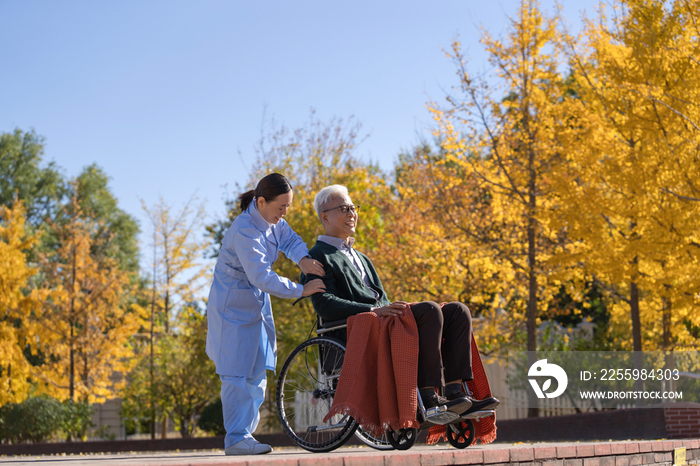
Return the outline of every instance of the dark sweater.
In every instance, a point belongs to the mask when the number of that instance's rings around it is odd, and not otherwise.
[[[355,251],[360,258],[372,288],[379,293],[379,299],[376,299],[374,293],[366,286],[357,270],[347,256],[335,247],[321,241],[317,241],[313,248],[309,251],[309,255],[323,265],[326,274],[323,278],[312,274],[308,276],[302,275],[301,279],[302,285],[315,278],[322,278],[326,288],[325,292],[313,294],[311,298],[315,311],[327,322],[345,319],[356,314],[369,311],[374,307],[380,307],[390,304],[376,271],[371,261],[359,251]]]

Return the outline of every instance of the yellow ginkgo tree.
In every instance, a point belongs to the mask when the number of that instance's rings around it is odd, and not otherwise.
[[[33,378],[32,367],[25,356],[25,352],[36,354],[37,346],[36,326],[32,315],[34,310],[40,304],[41,294],[35,290],[30,292],[30,280],[37,274],[37,269],[28,264],[27,255],[30,248],[36,244],[37,240],[36,236],[28,235],[25,228],[26,214],[21,201],[16,201],[11,208],[0,206],[0,385],[0,406],[10,403],[17,403],[23,401],[31,391]]]
[[[455,301],[466,303],[474,316],[474,332],[482,354],[498,356],[507,345],[518,340],[518,333],[522,333],[524,309],[513,285],[514,272],[508,260],[499,261],[489,240],[495,239],[495,235],[487,235],[488,231],[498,231],[501,240],[511,234],[503,228],[491,206],[492,196],[476,177],[467,176],[462,164],[445,162],[445,153],[437,152],[428,145],[422,145],[400,155],[395,171],[396,196],[384,203],[383,211],[391,224],[383,238],[376,263],[389,273],[384,286],[396,291],[401,299],[407,301],[433,300],[439,303]]]
[[[97,227],[94,220],[84,217],[76,194],[65,207],[63,219],[51,225],[57,246],[55,250],[42,254],[40,264],[44,275],[43,282],[50,294],[36,314],[36,323],[41,329],[40,351],[44,354],[40,377],[52,387],[52,394],[58,398],[77,401],[100,402],[112,397],[123,383],[123,379],[114,375],[127,373],[133,361],[130,337],[137,332],[142,322],[141,316],[128,303],[128,274],[120,268],[114,259],[94,252],[100,250],[95,243],[96,239],[92,234]]]
[[[697,324],[698,284],[697,271],[700,248],[697,239],[697,220],[700,210],[696,180],[700,179],[700,163],[697,157],[700,146],[700,74],[698,32],[698,2],[681,0],[671,1],[618,0],[611,3],[612,15],[602,8],[596,21],[587,21],[579,47],[569,41],[575,94],[571,104],[576,109],[577,125],[567,133],[567,175],[560,177],[559,193],[564,207],[560,219],[574,241],[572,248],[585,268],[616,299],[612,309],[613,322],[632,335],[632,350],[669,349],[689,343],[689,335],[683,324],[690,319]]]
[[[460,234],[464,257],[480,251],[490,257],[491,274],[506,283],[508,289],[498,292],[510,296],[509,310],[524,317],[527,350],[533,351],[537,349],[536,329],[538,316],[547,309],[559,285],[551,259],[562,243],[562,231],[551,226],[550,218],[557,213],[558,201],[551,184],[564,160],[560,133],[567,130],[570,118],[567,102],[568,84],[560,72],[562,46],[556,19],[545,17],[535,0],[523,0],[505,38],[501,41],[484,32],[482,37],[495,77],[490,81],[474,78],[470,73],[459,42],[455,41],[449,54],[457,66],[460,85],[444,107],[432,102],[429,107],[437,124],[434,134],[440,145],[441,153],[433,162],[436,168],[426,182],[433,187],[429,194],[436,218]]]

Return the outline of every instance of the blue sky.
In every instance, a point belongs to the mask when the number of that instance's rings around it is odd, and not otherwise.
[[[122,208],[140,220],[145,234],[149,230],[139,200],[153,205],[161,195],[167,202],[179,208],[195,193],[206,202],[209,220],[223,215],[224,184],[244,183],[249,176],[240,156],[252,159],[264,115],[292,129],[304,124],[312,107],[320,119],[355,116],[368,136],[356,153],[390,171],[399,151],[428,136],[433,123],[425,107],[427,100],[444,101],[445,92],[457,83],[454,66],[443,52],[457,36],[471,59],[470,70],[488,71],[488,63],[479,42],[481,25],[494,35],[503,35],[520,2],[514,0],[476,1],[443,0],[425,1],[188,1],[134,0],[108,1],[0,0],[0,132],[32,129],[46,138],[46,160],[54,160],[68,176],[76,176],[84,166],[96,162],[111,178],[110,185]],[[593,16],[596,1],[562,1],[566,18],[577,28],[582,10]],[[542,1],[541,8],[551,13],[554,1]]]

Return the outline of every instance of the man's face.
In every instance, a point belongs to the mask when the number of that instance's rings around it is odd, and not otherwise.
[[[353,205],[352,201],[348,196],[334,196],[330,204],[322,214],[322,219],[326,234],[334,237],[341,238],[345,240],[354,234],[357,226],[358,215],[356,211],[349,210],[344,214],[339,207],[345,205],[349,206]]]

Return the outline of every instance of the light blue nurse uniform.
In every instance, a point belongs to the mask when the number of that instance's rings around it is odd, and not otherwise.
[[[275,370],[277,351],[274,323],[269,294],[284,298],[298,298],[302,296],[303,286],[278,275],[271,268],[280,251],[297,264],[308,255],[308,247],[282,218],[277,224],[270,224],[260,215],[254,198],[247,210],[236,218],[224,236],[215,269],[207,306],[208,329],[206,350],[208,355],[214,362],[222,383],[221,396],[226,431],[225,444],[227,448],[252,435],[260,419],[259,409],[264,399],[266,384],[266,369]]]

